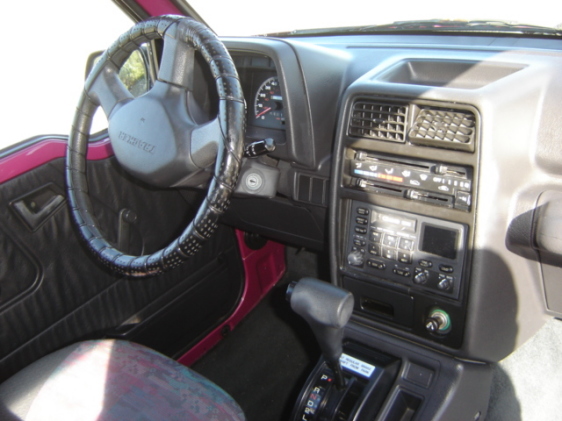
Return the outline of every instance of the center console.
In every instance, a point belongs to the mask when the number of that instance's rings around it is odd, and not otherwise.
[[[478,144],[479,114],[472,106],[425,101],[372,97],[351,89],[342,117],[334,154],[331,241],[333,255],[332,274],[338,285],[352,292],[355,298],[355,317],[366,325],[430,346],[454,352],[462,347],[466,314],[475,213],[478,165]]]
[[[345,379],[345,388],[335,386],[334,363],[321,360],[303,389],[292,416],[294,420],[370,420],[480,419],[486,411],[491,373],[489,365],[463,360],[463,344],[467,317],[478,181],[478,142],[480,118],[477,110],[469,105],[412,99],[370,96],[364,93],[370,89],[370,81],[358,81],[349,88],[344,101],[333,157],[330,228],[331,273],[332,283],[352,293],[354,301],[351,319],[346,328],[340,361]]]

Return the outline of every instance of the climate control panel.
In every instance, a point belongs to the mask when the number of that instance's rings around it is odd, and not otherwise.
[[[345,265],[352,270],[376,277],[380,280],[402,284],[420,290],[458,299],[461,289],[462,275],[466,252],[467,227],[462,224],[414,214],[356,201],[352,201],[346,249]]]
[[[470,211],[472,204],[472,194],[473,184],[471,168],[457,165],[450,165],[443,163],[394,157],[390,158],[370,152],[360,151],[355,151],[353,159],[349,161],[349,173],[351,177],[349,186],[375,194],[381,194],[397,196],[410,200],[420,201],[437,206],[445,207],[465,211]]]

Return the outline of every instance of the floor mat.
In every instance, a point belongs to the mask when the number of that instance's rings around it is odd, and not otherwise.
[[[287,273],[280,282],[270,293],[234,331],[213,350],[203,358],[192,366],[193,369],[209,378],[228,392],[243,408],[248,421],[287,421],[299,392],[306,379],[319,358],[320,352],[312,332],[301,317],[293,313],[284,297],[287,284],[304,276],[315,276],[327,280],[327,262],[323,257],[311,252],[287,249]]]

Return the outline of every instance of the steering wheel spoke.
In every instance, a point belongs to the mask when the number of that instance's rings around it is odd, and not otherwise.
[[[157,77],[158,80],[183,88],[189,91],[193,91],[194,60],[195,52],[195,47],[183,41],[182,36],[182,30],[183,26],[176,25],[167,30],[164,39],[164,46]]]
[[[117,105],[122,105],[134,99],[133,95],[129,91],[119,78],[119,69],[111,62],[106,62],[104,67],[91,82],[85,86],[88,96],[101,106],[108,120],[114,111],[118,109]]]
[[[219,147],[225,143],[225,137],[222,131],[218,117],[209,122],[195,127],[191,134],[191,154],[193,162],[200,168],[206,168],[212,165],[215,161]]]
[[[216,228],[220,216],[227,207],[238,177],[242,155],[245,123],[245,102],[234,64],[226,48],[211,30],[193,19],[174,16],[161,16],[136,25],[107,50],[88,78],[85,87],[85,94],[81,97],[75,119],[79,124],[70,134],[67,158],[67,187],[70,209],[79,233],[98,259],[115,272],[132,277],[153,276],[177,266],[200,249]],[[101,236],[88,194],[86,176],[87,136],[82,128],[90,127],[93,116],[92,105],[100,105],[109,119],[109,134],[116,157],[125,170],[142,181],[161,187],[198,186],[208,181],[207,194],[196,215],[180,236],[168,246],[150,255],[132,256],[123,253]],[[164,38],[164,50],[157,81],[152,90],[135,99],[119,79],[118,70],[135,47],[155,38]],[[217,118],[203,124],[197,123],[190,105],[194,76],[196,49],[203,56],[216,83],[219,105]]]

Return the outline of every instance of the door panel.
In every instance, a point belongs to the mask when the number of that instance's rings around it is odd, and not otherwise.
[[[48,217],[34,231],[22,218],[12,204],[28,194],[49,185],[64,193],[64,159],[59,158],[27,172],[0,185],[0,248],[2,261],[0,265],[0,381],[36,359],[67,344],[82,339],[108,336],[123,337],[145,343],[170,355],[178,354],[225,318],[237,304],[243,284],[243,274],[232,229],[222,226],[195,258],[171,272],[149,279],[129,279],[117,277],[92,259],[92,255],[78,238],[71,223],[66,203],[50,210]],[[155,189],[138,183],[121,170],[114,158],[88,162],[88,176],[94,211],[108,240],[116,244],[120,241],[132,252],[150,252],[160,248],[176,237],[191,219],[203,194],[199,192]],[[123,209],[130,213],[124,228]]]

